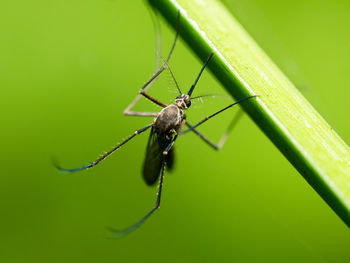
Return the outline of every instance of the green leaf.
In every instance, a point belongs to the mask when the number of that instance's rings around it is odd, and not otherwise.
[[[350,152],[349,148],[336,133],[316,111],[275,64],[271,60],[223,5],[219,0],[149,0],[150,4],[156,8],[166,19],[171,25],[176,26],[178,9],[181,15],[180,22],[180,34],[196,54],[204,61],[210,52],[214,51],[215,55],[209,64],[209,68],[216,77],[234,98],[239,99],[259,93],[260,97],[245,102],[240,104],[253,120],[311,185],[342,219],[350,227]]]

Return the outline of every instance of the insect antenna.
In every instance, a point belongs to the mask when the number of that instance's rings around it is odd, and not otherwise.
[[[166,64],[169,71],[173,80],[180,95],[182,94],[182,93],[177,82],[173,73],[171,69],[169,64]]]
[[[191,97],[191,100],[198,99],[205,97],[217,97],[230,98],[229,96],[222,94],[203,94],[205,95],[194,96],[196,97]]]

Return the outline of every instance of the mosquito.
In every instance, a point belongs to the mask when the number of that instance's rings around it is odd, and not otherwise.
[[[193,132],[201,139],[210,146],[216,150],[220,150],[226,140],[229,131],[233,125],[233,121],[228,130],[223,135],[217,145],[212,142],[195,128],[212,118],[237,104],[241,103],[257,96],[255,95],[243,98],[206,117],[195,125],[191,125],[186,118],[185,111],[189,109],[191,105],[191,100],[199,99],[208,95],[197,96],[193,97],[192,94],[204,70],[214,55],[213,51],[209,54],[198,75],[186,94],[181,92],[180,88],[168,64],[175,47],[179,32],[179,14],[178,16],[175,38],[169,53],[163,64],[160,68],[143,86],[140,90],[138,95],[130,105],[125,109],[123,113],[130,116],[150,117],[154,117],[153,122],[142,128],[136,131],[124,141],[102,156],[93,162],[81,167],[71,169],[63,168],[58,165],[55,166],[59,171],[69,173],[75,172],[94,167],[112,154],[136,136],[150,129],[150,134],[146,150],[142,173],[145,183],[150,186],[154,185],[159,179],[157,196],[155,205],[147,214],[134,224],[121,230],[110,229],[116,238],[122,237],[132,232],[142,225],[160,206],[165,167],[169,170],[173,169],[174,161],[174,144],[179,135],[189,132]],[[149,95],[146,91],[165,69],[168,69],[175,83],[179,94],[175,99],[174,103],[168,105]],[[159,112],[134,112],[131,110],[141,97],[144,97],[163,109]],[[189,129],[182,131],[185,124]]]

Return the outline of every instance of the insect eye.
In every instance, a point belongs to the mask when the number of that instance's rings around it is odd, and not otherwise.
[[[187,107],[190,107],[191,105],[191,101],[189,100],[187,101],[185,101]]]

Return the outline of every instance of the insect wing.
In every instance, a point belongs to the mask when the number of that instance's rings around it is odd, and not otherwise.
[[[168,153],[168,155],[166,157],[166,166],[168,171],[172,171],[174,167],[175,159],[175,148],[173,145],[172,147]]]
[[[146,154],[143,167],[143,177],[147,185],[153,185],[157,180],[159,176],[161,168],[163,156],[163,152],[164,150],[170,142],[166,137],[161,135],[156,132],[153,127],[152,127],[146,151]]]

